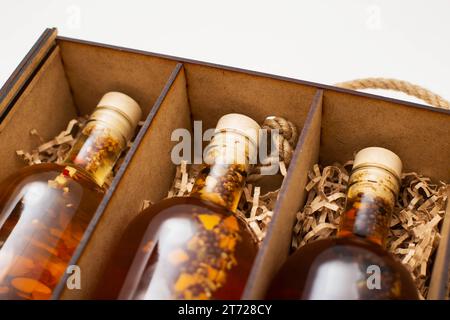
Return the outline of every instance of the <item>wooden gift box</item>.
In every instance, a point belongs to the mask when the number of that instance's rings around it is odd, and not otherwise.
[[[15,154],[16,149],[32,150],[36,142],[28,133],[35,128],[45,139],[51,139],[67,125],[68,121],[79,115],[89,114],[104,93],[112,90],[124,92],[137,100],[143,109],[143,125],[109,189],[94,216],[71,262],[81,267],[81,290],[70,290],[65,287],[66,279],[62,279],[54,294],[54,299],[86,299],[92,297],[93,290],[124,228],[139,212],[144,198],[155,202],[165,197],[174,177],[175,167],[169,158],[174,143],[170,138],[173,130],[179,128],[191,129],[192,120],[203,120],[203,129],[211,128],[222,115],[231,112],[243,113],[260,122],[268,115],[282,116],[294,122],[302,131],[287,176],[284,180],[271,224],[255,261],[243,297],[247,299],[261,299],[271,278],[288,255],[295,214],[304,203],[307,173],[314,163],[331,164],[335,161],[343,162],[352,157],[353,152],[367,146],[384,146],[396,152],[403,161],[406,171],[415,171],[429,176],[435,181],[450,182],[450,111],[314,83],[167,56],[56,36],[56,29],[47,29],[42,35],[0,91],[0,180],[25,165]],[[441,228],[442,237],[434,262],[428,299],[442,299],[446,297],[450,256],[450,206],[448,206]]]

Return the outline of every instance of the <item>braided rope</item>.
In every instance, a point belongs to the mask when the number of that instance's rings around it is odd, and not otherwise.
[[[424,101],[432,106],[439,108],[450,109],[450,102],[438,95],[418,85],[413,84],[409,82],[401,80],[385,78],[366,78],[362,79],[357,79],[350,81],[338,83],[337,82],[336,86],[344,88],[356,90],[363,89],[385,89],[399,91],[415,97],[420,99]]]
[[[268,160],[266,164],[258,164],[253,170],[251,174],[247,177],[247,181],[252,182],[257,181],[263,177],[261,174],[261,169],[266,166],[269,166],[275,161],[283,162],[287,169],[292,158],[294,151],[298,138],[298,131],[295,125],[291,122],[281,117],[269,116],[264,121],[261,127],[266,130],[270,134],[271,130],[278,130],[279,134],[277,144],[279,155],[279,159],[266,159]]]

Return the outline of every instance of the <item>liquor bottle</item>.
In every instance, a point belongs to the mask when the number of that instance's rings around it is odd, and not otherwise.
[[[116,92],[109,92],[103,96],[62,164],[46,163],[27,167],[8,177],[0,186],[0,299],[50,299],[54,289],[65,272],[69,262],[105,191],[104,182],[133,134],[141,115],[141,109],[133,99],[124,94]]]
[[[345,209],[341,217],[337,237],[315,241],[305,245],[291,255],[274,278],[266,295],[267,299],[311,299],[315,300],[332,299],[365,300],[370,299],[418,299],[417,289],[408,270],[388,252],[384,247],[389,230],[391,216],[399,192],[402,166],[400,158],[392,152],[384,148],[372,147],[363,149],[356,154],[348,185]]]
[[[217,124],[213,138],[205,150],[204,163],[199,172],[190,195],[186,197],[176,197],[162,200],[140,213],[128,227],[109,263],[107,270],[96,294],[96,298],[140,299],[144,300],[157,299],[239,299],[242,293],[257,251],[257,244],[250,230],[245,222],[236,212],[245,181],[251,167],[252,159],[256,158],[259,125],[253,120],[241,114],[229,114],[222,117]]]

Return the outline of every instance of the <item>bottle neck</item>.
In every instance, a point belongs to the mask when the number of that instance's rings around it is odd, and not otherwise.
[[[239,202],[245,183],[246,178],[250,171],[256,152],[256,148],[248,138],[239,133],[226,131],[217,133],[213,138],[205,151],[204,161],[206,163],[200,172],[197,177],[190,195],[205,200],[209,201],[225,208],[233,212],[237,210]]]
[[[389,230],[391,217],[399,190],[399,181],[393,174],[383,168],[373,167],[364,167],[356,170],[351,174],[348,187],[346,204],[344,212],[341,217],[340,225],[338,233],[338,237],[360,237],[384,247]]]
[[[84,128],[72,147],[63,163],[63,165],[79,169],[101,187],[105,182],[109,174],[112,172],[113,168],[126,144],[125,138],[118,132],[109,126],[107,123],[98,120],[96,121],[89,121]]]
[[[213,165],[205,165],[199,173],[196,179],[192,190],[190,196],[196,197],[213,203],[225,208],[233,212],[236,212],[242,192],[245,185],[245,181],[247,174],[244,165],[234,164],[215,164]]]

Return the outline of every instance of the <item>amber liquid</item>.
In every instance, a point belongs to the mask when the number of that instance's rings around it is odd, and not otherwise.
[[[388,230],[393,204],[371,194],[359,193],[351,198],[347,198],[346,209],[341,218],[342,222],[337,238],[326,239],[315,241],[302,247],[291,256],[274,278],[266,296],[269,299],[295,299],[316,300],[343,299],[347,300],[388,299],[418,299],[417,289],[410,274],[405,267],[383,248],[384,241]]]
[[[200,172],[191,196],[167,199],[160,202],[141,213],[128,228],[120,243],[115,255],[108,265],[109,269],[99,287],[97,298],[142,299],[240,299],[258,249],[256,243],[246,223],[231,210],[236,207],[244,182],[244,174],[238,166],[216,166],[210,170],[206,168]]]
[[[83,234],[103,195],[103,191],[91,179],[84,175],[80,171],[68,173],[65,166],[53,164],[41,164],[25,168],[3,182],[0,187],[0,299],[50,299],[54,289],[65,272],[69,262]],[[48,183],[58,178],[65,182],[61,185]]]

